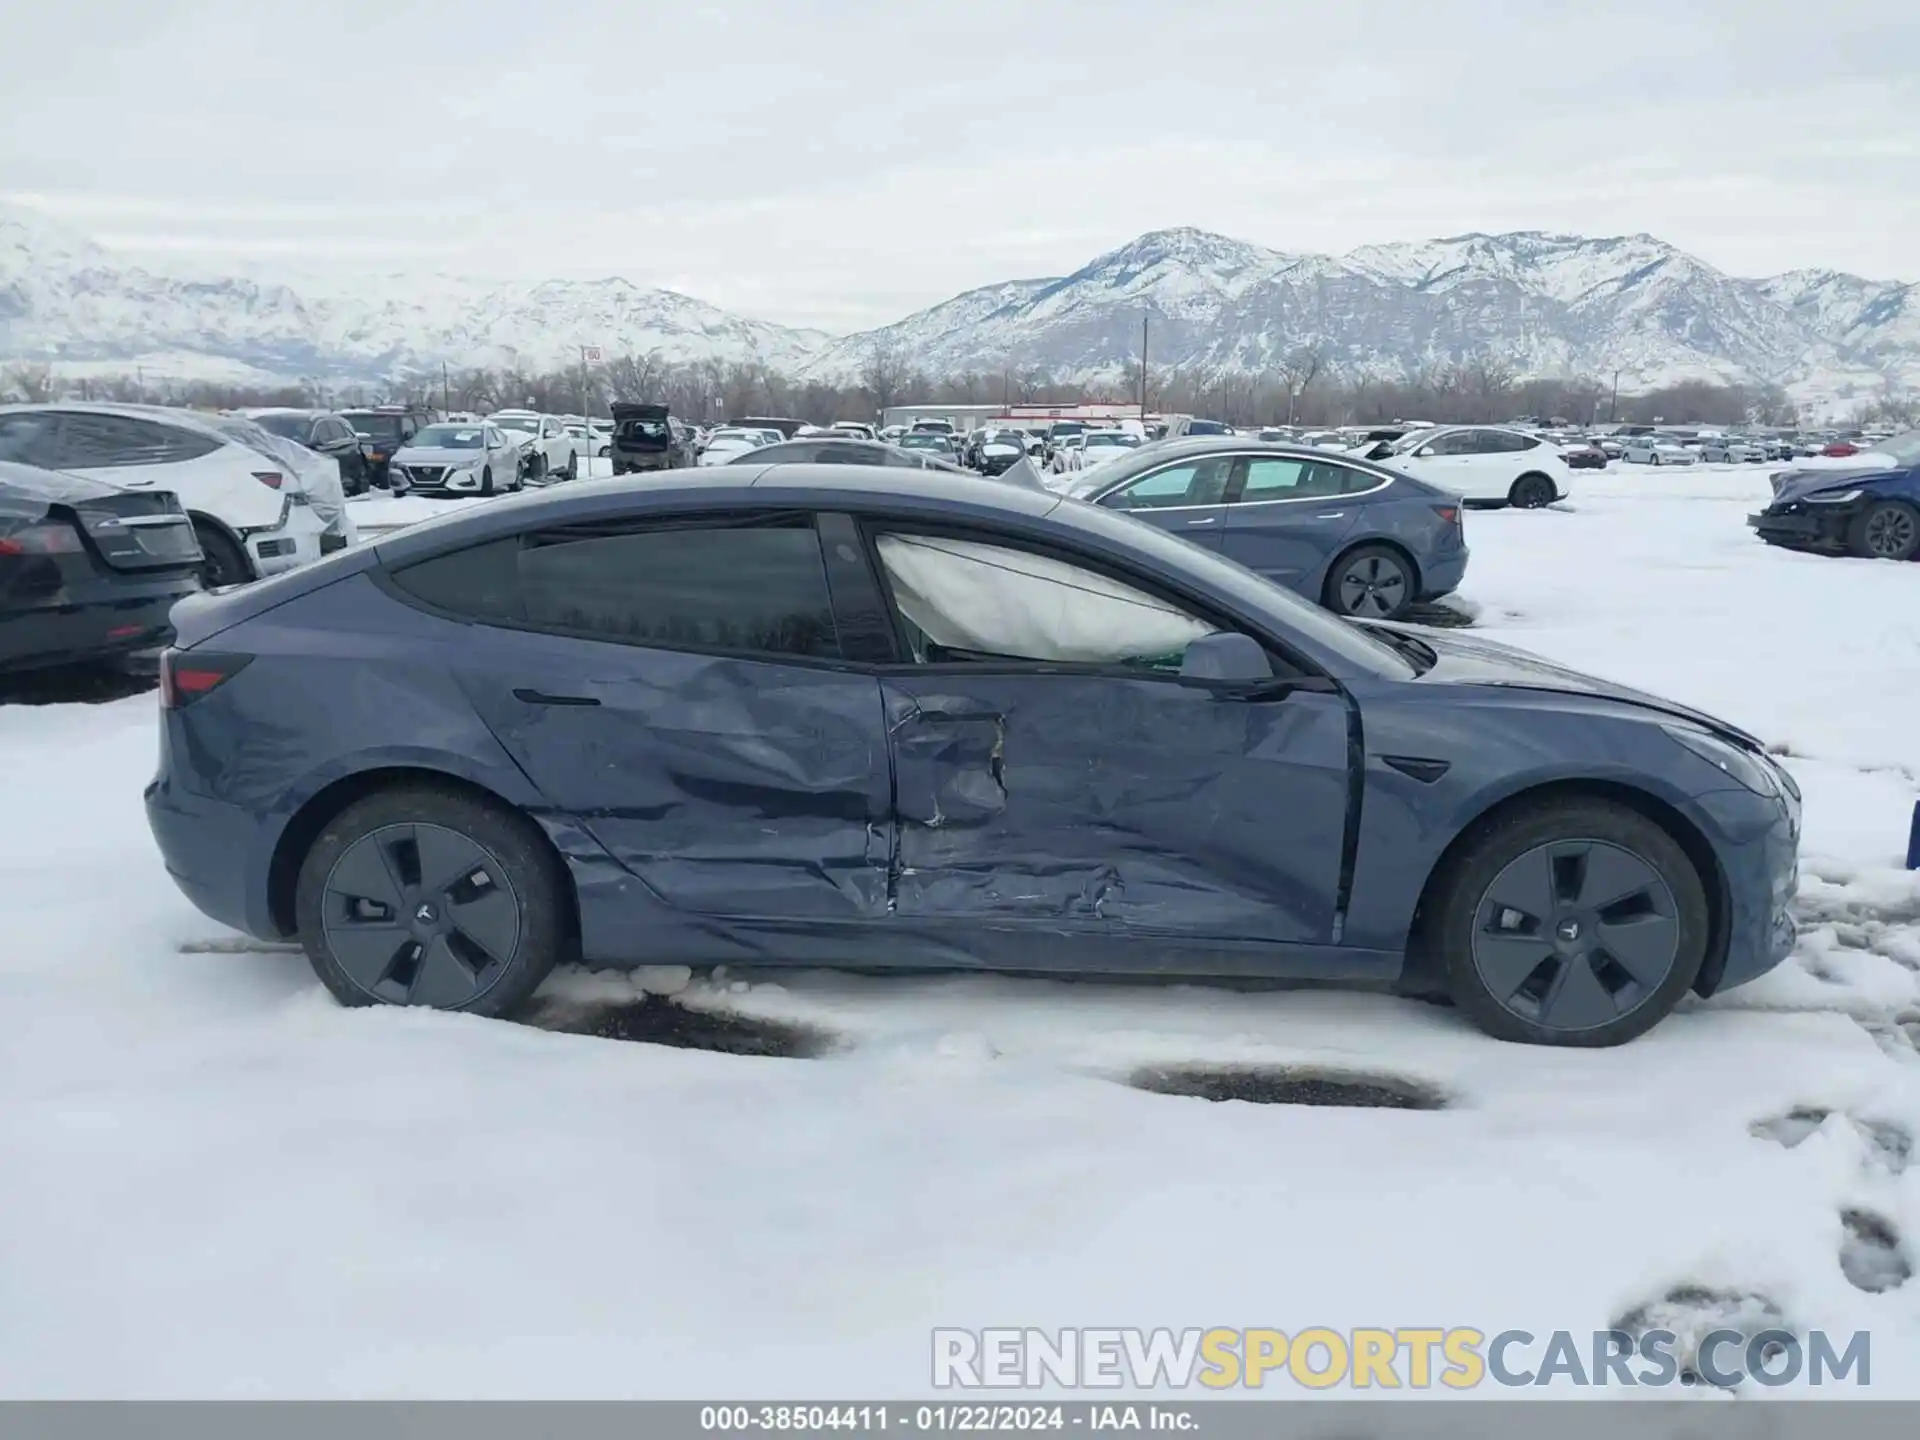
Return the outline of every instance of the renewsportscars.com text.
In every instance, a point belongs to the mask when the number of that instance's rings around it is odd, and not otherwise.
[[[1794,1385],[1867,1387],[1871,1382],[1870,1336],[1865,1332],[1830,1336],[1824,1332],[1718,1330],[1684,1340],[1671,1331],[1487,1332],[1471,1327],[1309,1328],[1290,1333],[1266,1328],[1112,1329],[938,1329],[932,1333],[932,1385],[938,1389],[1128,1388],[1133,1390],[1258,1388],[1287,1384],[1309,1388],[1471,1390],[1490,1384],[1506,1387],[1654,1387],[1698,1383],[1729,1388],[1748,1381],[1771,1387]]]

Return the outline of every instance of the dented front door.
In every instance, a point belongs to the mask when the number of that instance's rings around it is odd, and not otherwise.
[[[1347,704],[1339,694],[1300,692],[1267,703],[1230,698],[1173,680],[944,668],[882,682],[894,766],[895,840],[889,879],[896,915],[919,920],[966,919],[1044,928],[1320,943],[1332,941],[1348,796]]]

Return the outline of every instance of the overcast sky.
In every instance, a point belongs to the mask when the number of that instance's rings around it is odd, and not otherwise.
[[[289,269],[428,269],[499,277],[624,276],[783,323],[862,329],[996,279],[1065,273],[1143,230],[1188,223],[1290,251],[1342,251],[1364,243],[1526,227],[1599,235],[1648,231],[1739,275],[1826,266],[1883,278],[1920,279],[1920,7],[1907,0],[1612,0],[1599,5],[1551,0],[1004,3],[1000,0],[544,0],[381,1],[50,0],[22,6],[8,23],[8,80],[0,89],[0,197],[37,206],[117,248]]]

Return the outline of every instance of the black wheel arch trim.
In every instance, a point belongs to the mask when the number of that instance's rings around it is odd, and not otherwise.
[[[1694,864],[1708,901],[1709,929],[1706,954],[1692,991],[1703,997],[1714,994],[1727,965],[1731,932],[1732,898],[1728,879],[1705,833],[1678,805],[1648,789],[1616,779],[1580,776],[1525,777],[1512,785],[1477,796],[1478,808],[1457,830],[1430,867],[1416,902],[1407,939],[1405,980],[1431,980],[1434,973],[1432,948],[1425,929],[1435,911],[1436,886],[1459,856],[1483,828],[1507,810],[1553,798],[1606,801],[1631,809],[1665,830]]]
[[[267,912],[275,935],[286,940],[296,935],[295,900],[300,868],[325,827],[352,804],[380,791],[410,786],[439,788],[524,816],[532,822],[558,868],[570,942],[577,946],[582,927],[577,883],[548,817],[539,808],[510,798],[497,787],[457,771],[423,764],[382,763],[327,780],[296,802],[280,828],[267,869]]]
[[[188,518],[196,526],[204,525],[230,542],[239,553],[250,574],[256,579],[261,578],[253,557],[240,533],[225,521],[204,511],[187,510]]]

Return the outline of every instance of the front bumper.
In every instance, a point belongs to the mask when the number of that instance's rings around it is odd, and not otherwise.
[[[1712,994],[1753,980],[1785,961],[1797,942],[1798,927],[1792,911],[1799,880],[1798,854],[1802,804],[1795,793],[1767,797],[1742,789],[1714,792],[1698,799],[1721,840],[1717,847],[1727,887],[1727,946],[1724,957],[1711,957],[1696,987],[1701,994]]]
[[[1826,550],[1846,550],[1848,531],[1863,502],[1809,504],[1804,501],[1779,502],[1762,512],[1749,515],[1747,523],[1764,542],[1788,548]]]

